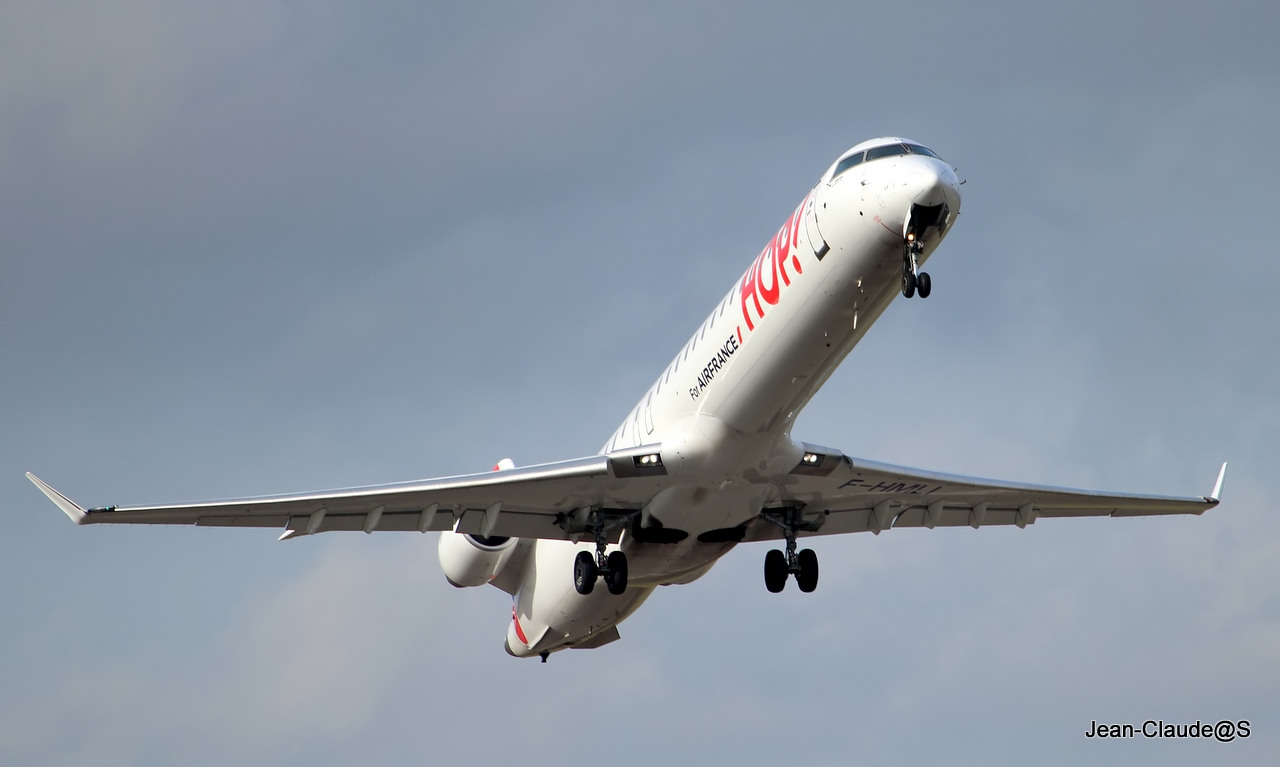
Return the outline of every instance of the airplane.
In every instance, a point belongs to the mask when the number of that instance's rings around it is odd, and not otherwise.
[[[1034,524],[1039,518],[1199,514],[1219,504],[1226,463],[1208,497],[1178,497],[1094,492],[937,473],[856,458],[832,448],[796,441],[790,432],[799,413],[895,298],[929,297],[933,281],[921,268],[949,232],[961,208],[961,184],[951,166],[919,142],[890,136],[862,142],[837,157],[594,457],[517,468],[505,458],[491,472],[319,492],[160,506],[81,507],[30,473],[26,476],[77,524],[130,523],[283,528],[282,540],[331,531],[439,531],[438,559],[448,581],[456,587],[495,586],[513,597],[504,648],[513,657],[546,659],[557,650],[597,648],[619,639],[618,626],[660,586],[693,583],[740,542],[781,541],[764,555],[764,586],[776,594],[793,578],[801,592],[813,592],[820,576],[816,554],[797,545],[804,537],[895,529]]]

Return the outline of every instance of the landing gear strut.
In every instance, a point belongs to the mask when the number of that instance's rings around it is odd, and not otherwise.
[[[761,513],[764,519],[782,528],[786,544],[785,552],[775,549],[769,551],[765,556],[764,572],[766,587],[771,593],[779,593],[784,589],[788,576],[794,574],[801,592],[809,593],[816,589],[819,573],[817,556],[811,549],[797,550],[796,536],[798,531],[817,530],[817,525],[805,522],[800,509],[794,508],[777,513],[768,511]]]
[[[902,283],[902,293],[905,298],[912,298],[918,292],[921,298],[927,298],[931,291],[931,279],[928,273],[919,271],[918,262],[918,257],[923,251],[923,245],[913,233],[908,233],[905,244]]]
[[[595,552],[582,551],[577,554],[574,561],[574,585],[578,593],[585,596],[591,594],[598,578],[603,578],[610,594],[620,595],[626,591],[628,576],[628,565],[626,555],[621,551],[613,551],[606,555],[607,539],[607,527],[603,510],[596,509],[591,512],[591,528],[595,538]]]

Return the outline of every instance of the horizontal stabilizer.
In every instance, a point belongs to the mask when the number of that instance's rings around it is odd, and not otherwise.
[[[574,645],[572,645],[573,649],[594,649],[617,640],[621,637],[616,625],[597,633],[589,638]]]

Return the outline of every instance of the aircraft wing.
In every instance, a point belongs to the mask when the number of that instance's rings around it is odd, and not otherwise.
[[[576,539],[585,531],[574,512],[588,508],[604,508],[622,512],[639,510],[671,481],[660,462],[655,466],[644,462],[658,447],[645,447],[570,461],[486,473],[309,493],[157,506],[117,506],[84,508],[28,472],[28,478],[76,523],[187,524],[201,526],[272,527],[283,529],[282,539],[325,531],[455,531],[480,535],[529,538]],[[1224,463],[1212,494],[1200,498],[1109,493],[1007,482],[925,471],[847,457],[838,451],[805,445],[817,463],[803,462],[787,476],[772,479],[776,490],[767,508],[801,507],[806,525],[801,535],[874,532],[900,527],[943,527],[1032,524],[1040,517],[1125,516],[1201,513],[1217,505],[1226,467]],[[781,528],[757,517],[745,532],[745,540],[781,539]],[[616,542],[621,529],[614,525],[608,536]]]
[[[1227,465],[1223,463],[1212,493],[1202,497],[1182,497],[1113,493],[1017,483],[932,472],[848,457],[837,451],[805,445],[816,464],[802,463],[781,487],[778,506],[801,505],[808,530],[800,535],[820,535],[871,531],[876,534],[889,528],[1012,525],[1023,527],[1045,517],[1130,516],[1184,514],[1200,514],[1217,505]],[[780,527],[760,520],[749,529],[746,540],[769,540],[782,538]]]
[[[184,524],[201,526],[270,527],[284,529],[281,539],[328,531],[431,531],[450,530],[488,536],[567,539],[582,532],[566,521],[576,510],[587,507],[637,509],[667,483],[664,469],[640,466],[639,450],[562,462],[470,475],[309,493],[157,506],[82,507],[30,473],[26,476],[77,524],[123,523],[128,524]]]

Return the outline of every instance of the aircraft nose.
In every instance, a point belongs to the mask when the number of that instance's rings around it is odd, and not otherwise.
[[[906,240],[923,242],[935,233],[938,240],[944,236],[960,207],[959,183],[952,169],[941,161],[932,158],[916,163],[904,176],[902,201],[906,204],[903,213],[902,234]]]
[[[945,204],[953,213],[958,212],[960,205],[960,193],[958,180],[952,168],[937,160],[931,159],[914,167],[904,182],[908,196],[912,205],[931,207]]]

